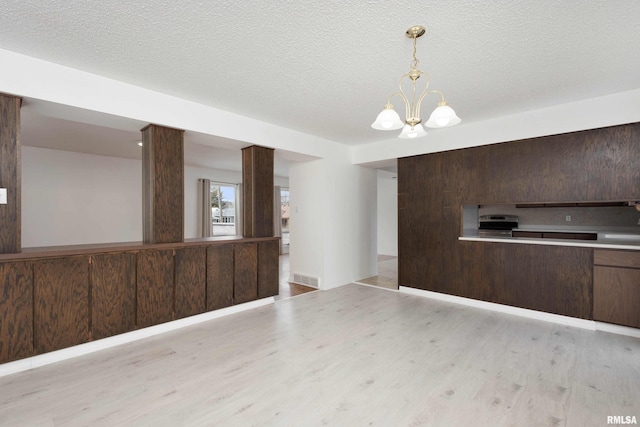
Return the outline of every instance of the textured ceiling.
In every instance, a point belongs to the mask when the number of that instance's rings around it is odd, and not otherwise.
[[[185,1],[163,0],[129,2],[113,0],[90,2],[75,0],[4,0],[0,5],[0,48],[83,70],[241,114],[353,146],[396,136],[369,128],[402,74],[408,71],[413,46],[403,33],[410,25],[426,25],[428,34],[417,41],[420,67],[431,75],[431,88],[442,90],[465,124],[481,120],[612,93],[640,88],[640,2],[634,0],[574,1],[476,1],[446,0],[420,1],[352,0],[272,0],[268,2]],[[426,116],[436,101],[427,99]]]

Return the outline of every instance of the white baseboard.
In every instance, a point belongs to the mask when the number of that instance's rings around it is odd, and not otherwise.
[[[0,377],[47,365],[120,345],[200,323],[221,317],[270,304],[275,302],[274,296],[200,314],[185,318],[125,333],[59,350],[11,362],[0,364]]]
[[[597,321],[576,318],[515,307],[494,303],[423,290],[408,287],[400,286],[399,291],[403,293],[464,305],[538,320],[539,320],[596,331],[601,331],[640,338],[640,329]]]
[[[633,337],[640,338],[640,329],[624,326],[612,324],[596,321],[596,330],[606,332],[622,335],[632,336]]]
[[[435,292],[400,286],[400,292],[429,298],[468,306],[534,319],[570,326],[596,331],[596,326],[595,322],[591,320],[581,319],[516,307],[456,296]]]

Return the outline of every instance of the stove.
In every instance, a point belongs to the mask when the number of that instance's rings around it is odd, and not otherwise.
[[[508,237],[512,237],[512,229],[518,227],[518,217],[511,215],[484,215],[479,217],[478,236],[487,236]]]

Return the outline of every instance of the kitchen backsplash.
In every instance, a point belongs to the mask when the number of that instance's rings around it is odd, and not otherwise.
[[[575,227],[577,226],[636,227],[640,230],[640,212],[633,207],[567,207],[557,208],[553,207],[535,208],[517,208],[513,205],[480,205],[477,215],[489,215],[502,214],[519,216],[519,227],[542,225],[565,226]],[[568,215],[571,220],[566,221]]]

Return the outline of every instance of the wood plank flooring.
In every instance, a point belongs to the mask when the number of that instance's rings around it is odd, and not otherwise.
[[[317,426],[607,426],[607,415],[640,416],[640,339],[573,328],[353,284],[330,290],[313,292],[155,337],[0,379],[0,426]]]
[[[396,256],[382,255],[377,255],[377,261],[378,275],[366,278],[358,281],[360,283],[396,290],[399,288],[398,279],[398,260]]]

